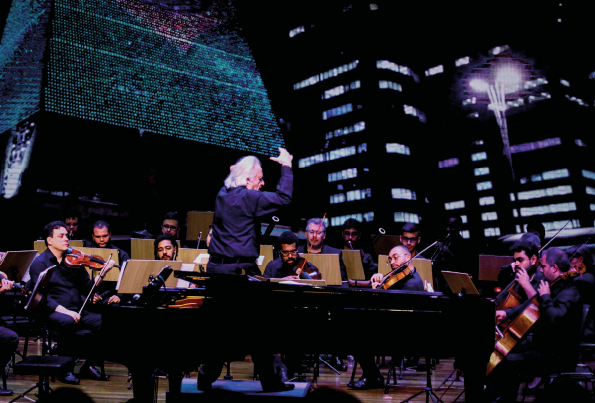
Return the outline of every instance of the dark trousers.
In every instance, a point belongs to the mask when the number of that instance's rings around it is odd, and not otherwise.
[[[0,326],[0,368],[4,369],[4,368],[17,348],[19,341],[18,335],[13,331],[7,328]]]
[[[373,355],[363,354],[365,355],[360,355],[354,356],[354,360],[359,363],[361,367],[363,372],[362,376],[368,379],[378,379],[382,377],[379,369],[376,365],[375,360]]]
[[[224,264],[209,262],[207,265],[207,273],[232,274],[242,274],[243,270],[247,275],[262,275],[261,271],[255,263],[244,263]]]
[[[68,315],[56,312],[51,313],[47,319],[48,328],[52,331],[57,333],[58,337],[59,353],[60,356],[78,357],[82,355],[87,359],[86,363],[90,365],[98,365],[103,361],[101,347],[102,343],[99,335],[101,328],[101,314],[87,311],[83,311],[81,318],[78,323],[75,323],[73,318]],[[94,334],[82,341],[74,335],[78,330],[89,330]],[[75,368],[70,368],[71,371]]]

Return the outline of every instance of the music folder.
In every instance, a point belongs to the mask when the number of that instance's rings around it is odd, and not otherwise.
[[[0,270],[6,274],[9,280],[20,283],[32,263],[37,255],[37,250],[27,250],[25,251],[8,251],[4,257],[0,264]]]
[[[143,290],[143,286],[149,285],[149,277],[152,275],[154,279],[165,266],[171,265],[173,270],[180,270],[183,262],[176,261],[142,260],[138,260],[130,259],[122,267],[116,288],[119,293],[137,294],[141,294]],[[169,276],[165,283],[165,287],[176,287],[177,279],[173,276]]]
[[[471,278],[467,273],[463,273],[446,271],[441,271],[448,284],[451,290],[454,294],[473,295],[480,295],[480,293],[475,286]]]

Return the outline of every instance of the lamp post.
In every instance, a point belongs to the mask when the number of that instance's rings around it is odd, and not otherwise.
[[[523,89],[524,79],[524,69],[521,64],[513,59],[500,59],[494,63],[490,63],[488,67],[477,68],[470,78],[469,85],[475,92],[482,93],[487,93],[489,100],[488,108],[494,112],[501,134],[503,145],[503,151],[509,163],[513,180],[513,182],[515,178],[512,161],[506,116],[506,111],[508,107],[506,103],[506,96],[519,91]]]

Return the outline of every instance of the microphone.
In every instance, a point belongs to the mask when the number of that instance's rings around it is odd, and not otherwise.
[[[199,231],[198,239],[197,248],[198,250],[200,247],[200,242],[202,235],[202,231]]]

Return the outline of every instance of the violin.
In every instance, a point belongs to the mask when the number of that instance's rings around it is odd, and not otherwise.
[[[106,263],[101,256],[97,255],[90,255],[86,254],[79,250],[69,247],[66,254],[64,258],[65,264],[69,267],[85,267],[94,270],[101,270]],[[114,265],[114,267],[120,268],[120,265]]]
[[[415,268],[408,264],[411,262],[408,262],[404,265],[399,267],[400,270],[396,271],[393,270],[381,283],[378,287],[386,290],[390,288],[395,284],[406,277],[415,272]]]
[[[27,292],[25,289],[25,284],[16,283],[16,282],[9,280],[7,275],[4,272],[0,271],[0,279],[8,280],[8,281],[12,283],[13,288],[18,289],[22,292],[24,293],[28,293]]]
[[[311,265],[305,258],[299,258],[296,262],[294,269],[295,273],[299,276],[300,279],[304,279],[321,280],[322,276],[319,270]]]

